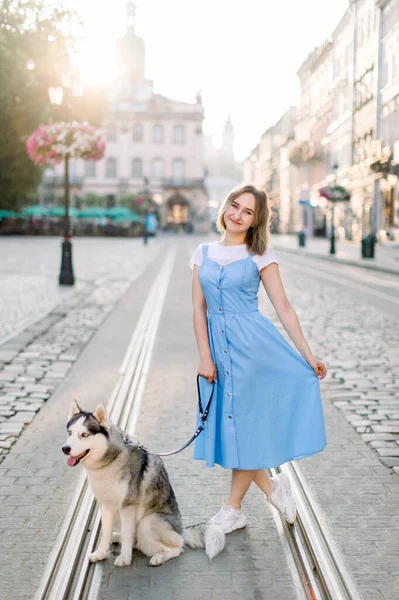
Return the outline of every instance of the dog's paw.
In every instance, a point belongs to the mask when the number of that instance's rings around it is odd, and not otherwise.
[[[122,567],[131,565],[132,559],[131,554],[130,556],[121,554],[115,559],[114,564],[114,565],[118,567]]]
[[[103,551],[98,549],[98,550],[94,552],[89,555],[89,561],[91,562],[95,562],[104,560],[109,557],[109,552],[107,551]]]
[[[165,561],[165,559],[164,552],[158,552],[160,553],[156,553],[150,558],[149,565],[152,566],[158,566],[162,565]]]

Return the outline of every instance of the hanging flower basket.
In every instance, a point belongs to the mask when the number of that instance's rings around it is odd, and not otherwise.
[[[349,201],[351,197],[351,192],[342,186],[327,186],[320,189],[319,192],[320,196],[325,198],[330,201],[334,202],[338,202]]]
[[[105,133],[97,129],[85,122],[81,123],[75,121],[70,123],[62,122],[39,126],[29,138],[26,143],[27,152],[29,157],[35,164],[40,166],[58,164],[67,156],[70,158],[81,158],[87,160],[98,160],[104,157],[106,145],[106,138]]]

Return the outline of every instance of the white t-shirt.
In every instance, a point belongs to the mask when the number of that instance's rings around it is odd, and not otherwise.
[[[208,244],[208,258],[223,266],[235,261],[247,258],[249,254],[246,244],[226,246],[217,241]],[[269,245],[263,255],[255,255],[251,258],[256,264],[259,271],[273,262],[279,264],[276,256]],[[189,261],[191,268],[195,265],[201,266],[203,258],[203,246],[207,244],[200,244]]]

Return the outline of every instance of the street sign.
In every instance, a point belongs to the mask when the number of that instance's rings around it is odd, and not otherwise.
[[[309,200],[305,200],[302,199],[298,200],[298,202],[300,205],[308,206],[311,206],[311,202]]]

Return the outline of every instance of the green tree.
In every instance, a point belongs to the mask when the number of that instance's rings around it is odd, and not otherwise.
[[[73,11],[63,9],[60,4],[44,0],[0,0],[0,208],[18,210],[22,204],[31,201],[41,177],[41,170],[35,166],[26,154],[25,141],[40,124],[53,120],[64,120],[68,119],[89,120],[94,126],[101,122],[105,108],[105,90],[92,90],[83,98],[75,99],[67,89],[62,107],[53,107],[49,101],[48,90],[50,86],[65,84],[65,78],[71,73],[70,58],[74,50],[74,44],[79,32],[80,24],[77,14]]]

